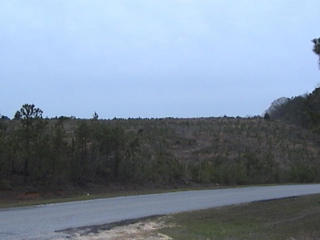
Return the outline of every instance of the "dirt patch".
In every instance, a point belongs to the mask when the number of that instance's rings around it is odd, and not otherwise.
[[[127,224],[123,224],[126,222],[122,222],[116,225],[114,224],[110,225],[106,225],[99,227],[97,226],[79,229],[77,231],[76,229],[66,230],[64,232],[69,234],[68,239],[75,240],[171,240],[172,238],[164,234],[159,233],[158,230],[165,228],[170,227],[167,220],[170,217],[167,216],[163,217],[155,217],[148,219],[137,220]]]
[[[19,195],[18,198],[20,200],[32,200],[39,199],[40,197],[40,193],[36,192],[26,192],[24,193]]]

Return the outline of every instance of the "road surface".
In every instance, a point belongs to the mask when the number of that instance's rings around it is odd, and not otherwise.
[[[121,197],[62,203],[25,207],[5,209],[0,210],[0,240],[45,240],[54,239],[61,234],[56,231],[68,228],[74,228],[83,226],[98,225],[129,219],[139,218],[147,216],[167,214],[186,211],[216,207],[255,201],[281,198],[311,194],[320,193],[320,184],[312,184],[308,185],[289,185],[257,187],[232,188],[228,189],[191,191],[156,194]]]

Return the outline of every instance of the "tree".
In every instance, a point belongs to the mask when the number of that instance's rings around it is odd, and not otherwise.
[[[38,130],[43,127],[42,116],[43,111],[41,109],[37,108],[36,108],[34,104],[24,104],[19,111],[17,111],[15,115],[15,119],[20,120],[22,125],[21,138],[22,136],[23,141],[22,141],[24,146],[23,147],[25,151],[24,158],[24,164],[23,171],[25,179],[29,176],[29,164],[32,157],[32,145],[33,139],[34,141],[37,136],[39,131]]]
[[[266,120],[270,120],[270,116],[269,113],[265,113],[264,118]]]
[[[313,52],[318,55],[319,59],[319,68],[320,66],[320,38],[316,38],[311,41],[314,43]]]
[[[18,114],[22,120],[24,120],[23,122],[28,125],[34,119],[41,119],[42,117],[43,112],[41,109],[37,108],[36,108],[34,104],[24,104],[20,110],[15,114]]]
[[[16,120],[20,120],[21,119],[21,115],[20,111],[17,111],[14,116],[15,121]]]
[[[9,171],[8,162],[6,158],[6,156],[8,152],[7,139],[6,132],[7,128],[6,124],[5,124],[0,121],[0,189],[1,187],[1,178],[5,176],[6,174],[8,177]]]
[[[89,145],[91,134],[90,128],[86,121],[81,121],[77,127],[75,131],[74,142],[73,156],[72,163],[72,177],[74,182],[78,184],[82,184],[86,182],[83,180],[87,177],[88,173],[89,157],[90,159],[89,152]]]
[[[92,115],[92,120],[98,120],[99,116],[98,116],[97,112],[94,112],[93,117]]]
[[[7,116],[3,115],[0,114],[0,119],[3,120],[9,120],[11,119]]]
[[[63,122],[64,120],[59,119],[54,125],[51,131],[51,135],[50,139],[51,141],[50,146],[51,144],[51,151],[50,156],[49,171],[53,177],[57,177],[62,176],[62,174],[65,170],[66,167],[65,164],[67,160],[66,157],[66,152],[68,151],[67,146],[67,141],[66,143],[64,139],[65,139],[66,135]],[[63,161],[64,159],[64,163],[63,165]]]

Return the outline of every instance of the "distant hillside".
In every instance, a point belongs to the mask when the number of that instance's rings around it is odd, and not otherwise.
[[[0,189],[13,189],[17,186],[41,186],[62,187],[68,185],[109,184],[116,183],[125,185],[132,184],[159,186],[163,185],[171,186],[195,183],[238,184],[293,182],[314,182],[320,180],[320,160],[319,135],[300,127],[276,121],[269,121],[262,118],[226,118],[164,119],[150,119],[80,120],[63,118],[47,120],[43,119],[33,119],[32,126],[26,129],[26,123],[21,120],[0,120]]]
[[[227,184],[234,184],[301,181],[315,181],[314,171],[319,168],[319,137],[306,130],[279,122],[272,122],[259,118],[225,118],[182,119],[144,120],[136,121],[132,125],[125,121],[123,123],[125,128],[136,125],[136,129],[143,129],[143,136],[144,146],[154,145],[149,150],[151,156],[156,156],[157,147],[153,144],[161,143],[161,148],[166,152],[167,156],[177,160],[184,170],[183,177],[188,181],[213,182]]]
[[[273,119],[279,120],[297,125],[306,128],[311,129],[315,131],[319,131],[320,121],[320,88],[316,88],[312,93],[301,96],[294,97],[275,106],[274,106],[268,110],[269,116]]]

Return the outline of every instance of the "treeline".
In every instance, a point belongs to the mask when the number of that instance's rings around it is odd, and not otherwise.
[[[16,114],[14,120],[1,120],[0,125],[0,187],[5,188],[10,188],[10,186],[35,184],[48,185],[52,186],[72,183],[82,186],[92,183],[103,184],[115,182],[127,184],[136,183],[142,183],[146,181],[163,184],[176,181],[178,173],[174,173],[180,169],[179,163],[159,153],[159,158],[151,160],[149,154],[141,146],[139,134],[130,131],[126,131],[120,126],[111,126],[98,121],[96,117],[90,120],[78,120],[63,118],[53,120],[43,119],[41,110],[33,105],[25,104]],[[70,121],[77,125],[69,127]],[[160,162],[160,157],[166,158]]]
[[[316,88],[312,93],[301,96],[294,97],[282,104],[273,109],[269,114],[270,114],[271,119],[274,119],[283,121],[316,131],[319,131],[320,123],[320,88]]]
[[[319,143],[319,136],[309,131],[275,121],[267,121],[259,117],[250,119],[234,118],[172,119],[131,119],[99,120],[97,115],[89,120],[64,118],[44,119],[41,110],[32,105],[25,104],[16,114],[14,120],[0,119],[0,189],[12,189],[18,186],[46,186],[50,187],[70,185],[85,186],[89,184],[98,184],[102,185],[115,183],[126,185],[134,184],[158,186],[163,185],[170,186],[197,183],[237,184],[292,182],[316,182],[320,180]]]

